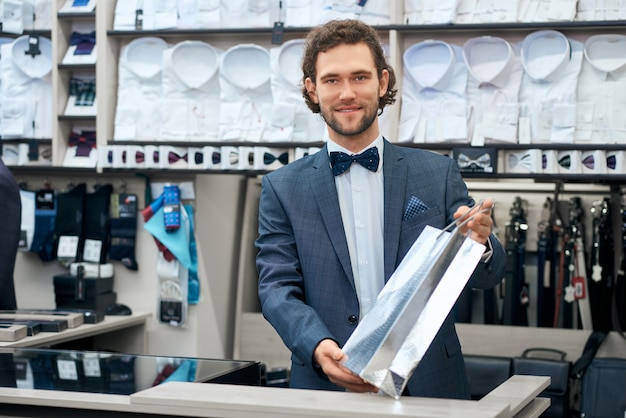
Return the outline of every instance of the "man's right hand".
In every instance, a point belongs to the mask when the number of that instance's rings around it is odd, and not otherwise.
[[[353,373],[341,364],[347,357],[334,340],[326,339],[319,343],[314,352],[314,360],[320,366],[331,382],[348,390],[354,392],[378,392],[377,388]]]

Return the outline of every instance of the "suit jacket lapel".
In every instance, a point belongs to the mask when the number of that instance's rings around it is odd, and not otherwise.
[[[327,147],[325,145],[316,155],[313,165],[313,169],[320,171],[310,175],[310,180],[311,190],[318,205],[319,210],[333,247],[339,259],[345,273],[354,288],[354,280],[352,272],[348,247],[343,226],[338,197],[334,179],[330,166]],[[336,232],[341,230],[341,234]]]
[[[407,166],[404,159],[390,143],[385,140],[383,157],[384,161],[384,259],[385,284],[395,270],[400,237],[401,225],[404,207],[404,200],[407,178]]]

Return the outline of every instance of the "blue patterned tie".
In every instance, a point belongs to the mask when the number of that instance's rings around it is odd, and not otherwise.
[[[330,160],[332,171],[335,176],[340,175],[350,168],[353,162],[357,162],[367,169],[373,172],[377,171],[379,163],[379,155],[376,147],[372,147],[361,153],[362,154],[351,155],[341,152],[330,152]]]

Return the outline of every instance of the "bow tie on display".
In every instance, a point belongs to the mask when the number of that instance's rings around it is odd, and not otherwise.
[[[214,151],[211,156],[211,160],[213,165],[216,165],[221,163],[221,153],[216,151]]]
[[[529,154],[525,154],[520,157],[514,154],[510,154],[509,157],[509,164],[511,167],[515,167],[519,164],[521,165],[528,170],[532,170],[534,168],[531,159],[531,155]]]
[[[617,159],[615,155],[609,155],[607,158],[607,167],[614,170],[616,167]]]
[[[281,164],[285,165],[288,164],[288,154],[289,153],[285,152],[281,154],[277,157],[270,153],[266,152],[265,152],[263,156],[263,162],[265,165],[269,165],[273,163],[274,161],[278,160]]]
[[[558,162],[561,166],[567,169],[570,169],[571,165],[571,156],[568,154],[559,159]]]
[[[96,135],[95,131],[87,131],[79,133],[75,132],[71,132],[70,134],[68,143],[70,147],[76,147],[76,156],[83,157],[89,156],[92,148],[96,148]]]
[[[481,155],[475,159],[470,158],[469,156],[463,153],[459,153],[457,162],[460,168],[467,168],[473,165],[483,169],[487,168],[491,166],[491,158],[489,154],[485,153]]]
[[[88,34],[75,32],[72,33],[70,39],[70,46],[77,46],[73,55],[90,55],[95,45],[96,41],[95,31]]]
[[[138,163],[143,163],[145,160],[145,156],[144,152],[138,151],[135,155],[135,162]]]
[[[595,166],[595,160],[593,155],[587,155],[582,161],[583,165],[587,168],[593,170]]]
[[[199,165],[203,164],[204,156],[202,152],[195,151],[193,157],[194,157],[193,159],[195,164]]]
[[[341,152],[330,152],[330,162],[333,174],[336,176],[343,173],[349,169],[353,162],[357,162],[367,169],[373,172],[377,171],[379,163],[379,156],[377,147],[372,147],[361,153],[362,154],[351,155]]]
[[[188,158],[187,155],[188,154],[184,154],[183,156],[181,156],[176,153],[172,151],[171,150],[168,154],[168,162],[171,164],[173,164],[177,162],[182,159],[182,161],[183,159],[186,163]]]

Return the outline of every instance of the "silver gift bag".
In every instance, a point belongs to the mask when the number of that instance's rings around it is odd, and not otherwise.
[[[361,321],[342,349],[347,355],[346,367],[390,396],[398,399],[415,369],[424,355],[466,284],[485,250],[485,246],[462,234],[458,228],[451,232],[427,226],[412,246],[379,295],[372,309]]]

